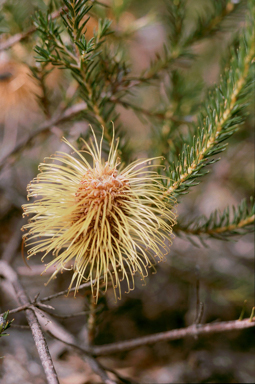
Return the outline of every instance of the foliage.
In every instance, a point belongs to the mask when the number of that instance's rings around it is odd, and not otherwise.
[[[6,330],[11,327],[11,323],[15,320],[14,319],[10,321],[8,320],[7,319],[9,312],[9,311],[5,312],[2,317],[1,315],[0,317],[0,337],[5,336],[9,336],[9,334],[5,333]]]
[[[254,225],[255,205],[252,197],[250,200],[250,208],[248,205],[246,199],[243,199],[238,207],[232,206],[232,211],[230,207],[225,208],[223,212],[216,210],[208,217],[203,216],[199,217],[185,224],[184,225],[185,220],[179,220],[184,223],[176,226],[176,233],[181,235],[181,233],[186,234],[189,239],[189,235],[198,235],[203,245],[203,238],[200,236],[206,235],[213,238],[221,240],[228,240],[232,237],[238,235],[243,235],[254,231]]]

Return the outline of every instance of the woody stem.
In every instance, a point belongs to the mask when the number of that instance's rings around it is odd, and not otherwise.
[[[93,295],[91,295],[89,311],[88,322],[87,321],[88,329],[88,344],[91,345],[93,344],[95,336],[95,331],[96,313],[96,303],[94,300]]]

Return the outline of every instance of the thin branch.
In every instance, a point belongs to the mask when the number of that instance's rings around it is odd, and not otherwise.
[[[47,312],[48,314],[56,318],[63,319],[67,319],[80,316],[88,315],[89,313],[89,311],[82,311],[80,312],[79,312],[67,315],[56,314],[51,312],[52,313]],[[44,311],[46,312],[45,310]]]
[[[103,127],[104,127],[104,135],[110,145],[111,145],[112,139],[112,137],[108,130],[106,121],[105,121],[100,112],[100,110],[98,106],[98,104],[94,99],[94,102],[92,102],[92,89],[89,83],[87,82],[86,86],[88,90],[89,96],[91,100],[94,115],[99,124]],[[86,81],[85,73],[84,76],[84,81]]]
[[[188,37],[177,49],[173,50],[166,54],[164,58],[160,58],[154,61],[149,69],[145,73],[138,77],[128,77],[124,80],[133,80],[132,86],[135,86],[148,83],[149,81],[154,79],[158,77],[160,72],[169,69],[171,65],[176,64],[176,62],[181,60],[182,56],[185,55],[185,50],[187,47],[192,48],[195,44],[201,40],[210,36],[216,33],[219,29],[220,24],[224,21],[226,17],[234,13],[236,10],[239,4],[234,5],[234,4],[229,3],[221,10],[220,14],[216,14],[210,21],[210,22],[206,27],[202,29],[200,34],[194,34]],[[182,64],[179,62],[179,66]]]
[[[99,375],[105,384],[117,384],[116,382],[110,379],[105,371],[108,368],[105,368],[93,357],[89,351],[73,343],[70,343],[63,340],[56,336],[50,332],[48,332],[52,337],[70,347],[78,351],[83,353],[86,357],[86,359],[93,370],[93,371]]]
[[[149,110],[146,109],[138,106],[139,105],[134,105],[126,101],[112,97],[110,99],[111,102],[122,105],[123,107],[127,109],[129,108],[148,117],[160,119],[158,120],[170,120],[176,123],[181,124],[188,124],[192,122],[190,121],[189,121],[178,119],[178,117],[174,116],[168,112],[157,112]]]
[[[34,26],[31,27],[31,28],[26,31],[22,33],[18,33],[12,36],[5,41],[0,44],[0,52],[4,50],[6,50],[10,48],[17,43],[25,39],[29,36],[35,32],[36,32],[37,28]],[[49,21],[50,19],[52,20],[57,18],[65,11],[66,7],[64,7],[50,14],[48,17]]]
[[[255,219],[255,215],[252,215],[252,216],[246,219],[240,221],[237,225],[233,224],[228,226],[220,227],[222,228],[217,228],[215,229],[215,233],[221,234],[219,233],[227,232],[242,228],[254,223]],[[212,231],[213,233],[213,230],[209,230],[208,232],[210,235]]]
[[[199,217],[187,223],[182,224],[182,219],[180,219],[181,224],[176,224],[175,233],[180,236],[183,234],[187,235],[187,238],[192,242],[189,235],[198,236],[203,244],[201,235],[203,235],[223,240],[227,240],[229,236],[242,235],[254,231],[255,213],[254,197],[250,197],[250,204],[247,204],[247,200],[243,199],[237,206],[232,206],[232,210],[228,205],[222,213],[218,210],[213,211],[208,218],[204,216]]]
[[[210,37],[214,36],[220,29],[222,22],[228,18],[229,16],[234,14],[240,6],[239,2],[234,3],[229,1],[230,2],[226,2],[226,4],[217,15],[217,12],[213,18],[209,18],[208,23],[207,25],[202,23],[200,27],[201,27],[201,29],[190,34],[184,42],[184,47],[190,46],[195,44],[199,42],[201,40]]]
[[[71,58],[74,62],[67,65],[65,58],[64,60],[59,57],[56,59],[55,55],[49,55],[49,59],[56,64],[70,69],[74,69],[79,72],[79,74],[88,93],[88,102],[90,101],[92,111],[96,120],[100,125],[104,127],[104,136],[111,145],[112,137],[108,130],[107,125],[105,120],[100,112],[100,103],[96,100],[93,99],[93,88],[87,79],[87,71],[85,66],[82,70],[81,64],[85,58],[81,55],[78,47],[79,39],[77,39],[78,31],[78,27],[76,24],[76,17],[78,17],[80,10],[75,9],[75,3],[70,3],[73,10],[72,16],[70,16],[69,25],[71,29],[73,37],[73,46],[75,54],[70,50],[62,40],[57,38],[54,34],[51,34],[51,38],[55,40],[56,46],[60,47],[66,53],[67,57]]]
[[[144,345],[153,344],[157,342],[174,340],[181,339],[186,337],[217,333],[238,330],[249,328],[255,326],[255,322],[253,316],[252,318],[239,321],[239,320],[224,322],[215,323],[211,323],[203,325],[199,324],[194,324],[186,328],[168,331],[155,334],[122,342],[115,343],[101,346],[96,346],[85,349],[75,345],[74,348],[78,348],[87,354],[95,356],[101,356],[124,351],[136,348]],[[55,295],[50,296],[45,300],[49,300],[52,296],[56,297],[56,295],[63,294],[64,291]],[[4,266],[8,265],[4,262],[0,262],[0,267]]]
[[[43,302],[48,301],[57,297],[62,296],[71,292],[73,292],[77,289],[75,287],[73,288],[64,290],[64,291],[59,292],[55,294],[50,295],[41,299],[40,302]],[[92,280],[92,282],[88,282],[83,284],[79,286],[79,291],[84,288],[87,288],[92,286],[96,281],[97,280]],[[102,277],[99,279],[103,279],[103,275]]]
[[[225,104],[223,109],[217,115],[215,108],[210,117],[211,121],[208,128],[206,123],[208,116],[209,106],[204,117],[205,123],[201,128],[197,130],[197,137],[194,136],[193,144],[190,147],[185,143],[183,147],[183,154],[189,150],[189,156],[185,155],[185,160],[182,164],[181,161],[177,162],[174,172],[176,181],[168,188],[164,195],[176,193],[193,185],[191,181],[190,185],[185,184],[190,180],[196,178],[199,171],[209,163],[208,159],[215,154],[221,152],[226,146],[220,147],[220,143],[232,134],[236,125],[233,117],[238,106],[238,100],[241,96],[249,76],[250,69],[254,55],[254,31],[249,36],[249,42],[242,42],[242,47],[240,44],[240,54],[234,57],[236,67],[233,77],[231,71],[226,72],[226,84],[222,83],[216,90],[220,95],[222,92],[221,87],[227,89],[224,91],[225,96],[221,95],[222,100]],[[243,69],[241,73],[240,69],[240,55],[246,54],[243,64]],[[235,79],[233,89],[231,82],[232,77]],[[188,157],[195,158],[189,164]],[[250,44],[248,52],[246,52],[248,43]],[[231,123],[231,118],[233,119]]]
[[[30,329],[30,326],[28,325],[12,324],[11,326],[12,328],[25,329]]]
[[[180,339],[185,338],[190,336],[194,336],[210,334],[238,330],[254,327],[255,323],[254,318],[250,319],[241,320],[243,321],[238,320],[205,324],[194,324],[188,327],[154,334],[154,335],[145,336],[143,337],[115,343],[98,346],[92,346],[88,348],[83,348],[75,344],[65,343],[79,350],[85,354],[91,354],[94,356],[101,356],[110,354],[117,353],[129,350],[145,345],[153,344],[162,341],[168,341]]]
[[[26,138],[21,141],[8,153],[0,160],[0,170],[4,166],[9,158],[10,157],[17,154],[21,150],[32,142],[34,138],[43,133],[49,133],[51,128],[70,119],[74,117],[83,111],[87,109],[87,104],[84,102],[80,102],[82,103],[76,104],[65,110],[48,120],[41,124],[38,129],[34,131]]]
[[[92,347],[90,351],[96,356],[100,356],[130,350],[142,346],[156,343],[162,341],[167,341],[180,339],[191,336],[205,335],[210,334],[231,331],[244,329],[249,328],[255,326],[255,321],[254,317],[251,322],[250,318],[240,321],[239,320],[223,322],[204,324],[205,325],[198,324],[194,324],[188,327],[159,333],[156,334],[121,342],[99,346]]]
[[[90,300],[89,315],[87,323],[88,335],[88,341],[89,345],[92,345],[94,341],[95,335],[96,316],[96,314],[97,304],[95,303],[93,295],[91,295]]]
[[[24,304],[26,305],[22,305],[14,309],[10,310],[9,309],[9,314],[17,313],[27,309],[31,307],[31,304]]]
[[[30,303],[27,303],[11,310],[9,310],[9,314],[14,313],[20,312],[32,306],[36,307],[38,305],[39,307],[41,303],[51,300],[69,293],[75,291],[76,288],[75,287],[73,288],[64,290],[55,294],[50,295],[41,299],[42,300],[37,301],[37,299]],[[79,291],[82,290],[80,289],[91,287],[91,282],[89,282],[81,285],[80,284]],[[92,284],[96,281],[94,280],[93,279]],[[103,278],[102,276],[101,280]]]
[[[74,349],[79,350],[78,346],[79,342],[74,335],[69,332],[60,324],[55,320],[51,319],[50,324],[49,322],[45,328],[50,335],[56,339],[69,346],[75,346]],[[108,384],[116,384],[115,381],[110,380],[105,370],[97,360],[92,356],[90,352],[85,352],[84,354],[87,362],[93,371],[98,375],[99,375],[103,383]]]
[[[66,47],[64,43],[61,45],[64,50],[67,50],[67,54],[72,57],[76,64],[77,68],[82,76],[84,84],[86,84],[86,86],[93,111],[95,117],[98,123],[103,127],[104,127],[104,135],[110,145],[112,141],[112,137],[108,130],[106,122],[102,116],[99,109],[98,100],[93,100],[93,91],[92,87],[86,78],[86,70],[81,70],[80,71],[81,67],[82,58],[77,44],[75,44],[74,45],[76,56],[71,53]],[[75,43],[77,42],[77,29],[75,21],[75,16],[73,16],[72,21],[73,30],[74,42]]]
[[[52,332],[48,331],[48,332],[52,337],[70,347],[80,352],[81,352],[87,357],[93,358],[93,356],[90,351],[85,348],[83,348],[78,345],[64,340],[53,334]],[[113,373],[117,378],[125,383],[136,384],[138,384],[132,379],[131,379],[124,377],[112,369],[109,368],[102,365],[101,363],[97,362],[101,368],[106,371]],[[73,338],[74,338],[72,334],[71,336]]]
[[[165,56],[165,58],[161,58],[156,61],[152,63],[151,67],[146,70],[145,73],[138,77],[132,76],[134,77],[127,77],[123,79],[126,81],[131,81],[133,86],[148,84],[150,81],[158,78],[161,71],[167,70],[181,58],[182,52],[181,50],[173,50],[172,52]]]
[[[78,343],[74,336],[69,332],[61,325],[50,317],[45,315],[42,311],[38,311],[38,320],[41,324],[41,327],[57,339],[60,337],[65,339],[63,340],[61,339],[62,342],[67,343]],[[89,355],[88,353],[88,357],[86,354],[86,360],[90,366],[93,371],[101,377],[102,381],[106,384],[116,384],[115,382],[110,380],[107,375],[100,363],[98,363],[94,357]],[[2,266],[0,261],[0,269],[3,265],[5,267],[6,263],[2,264]],[[47,322],[45,325],[45,316],[47,318]],[[33,307],[36,310],[38,310],[37,308]],[[51,384],[56,384],[55,383],[49,383]],[[9,277],[9,271],[8,274]]]
[[[174,227],[175,232],[179,232],[179,231],[192,235],[210,235],[212,236],[224,233],[232,232],[237,230],[248,226],[254,223],[255,221],[255,215],[253,215],[249,217],[242,220],[237,224],[231,224],[229,225],[211,229],[202,227],[197,229],[182,227],[181,225],[177,225],[175,229]]]
[[[35,313],[30,307],[25,310],[27,320],[32,332],[35,343],[47,380],[48,384],[59,384],[59,382],[47,344],[43,334],[39,323]],[[2,276],[11,282],[15,291],[17,297],[17,301],[22,305],[27,305],[30,301],[20,282],[16,273],[5,261],[0,261],[0,272]]]

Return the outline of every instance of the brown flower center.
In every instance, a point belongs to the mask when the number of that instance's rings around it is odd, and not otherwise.
[[[121,200],[126,197],[127,192],[129,189],[127,179],[120,175],[116,169],[116,167],[110,167],[107,161],[106,164],[102,166],[101,164],[97,163],[94,169],[88,169],[86,173],[84,174],[77,191],[75,195],[75,200],[79,207],[78,212],[76,212],[74,221],[79,221],[83,215],[85,220],[87,214],[93,210],[94,217],[91,224],[93,226],[97,217],[101,218],[104,215],[109,216],[114,206],[121,207]],[[100,225],[99,221],[98,225]]]

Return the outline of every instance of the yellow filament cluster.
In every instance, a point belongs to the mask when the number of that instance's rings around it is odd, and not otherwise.
[[[154,159],[136,161],[121,170],[118,169],[120,164],[117,155],[118,142],[114,143],[113,139],[108,158],[106,162],[102,159],[102,140],[98,143],[93,131],[94,139],[89,144],[84,141],[85,150],[79,152],[69,144],[67,140],[63,139],[75,152],[78,158],[62,152],[58,152],[50,158],[48,162],[39,165],[40,174],[28,185],[28,198],[32,197],[37,198],[33,202],[23,206],[25,216],[30,214],[34,215],[28,224],[22,227],[29,231],[24,236],[26,244],[30,246],[28,253],[29,257],[39,252],[44,252],[42,260],[51,252],[55,258],[46,265],[46,269],[53,265],[56,269],[51,278],[64,269],[73,269],[73,274],[69,289],[74,283],[77,291],[83,282],[91,281],[92,293],[97,301],[102,278],[105,292],[110,281],[116,297],[121,298],[121,281],[125,279],[127,283],[128,291],[134,288],[134,275],[137,271],[143,280],[147,275],[148,267],[154,267],[156,260],[163,261],[175,221],[175,216],[172,210],[174,201],[168,197],[162,198],[165,190],[160,181],[161,176],[152,170],[153,165],[148,164]],[[88,162],[82,152],[89,154],[93,160],[92,167]]]

